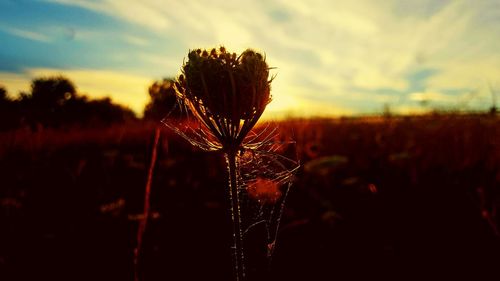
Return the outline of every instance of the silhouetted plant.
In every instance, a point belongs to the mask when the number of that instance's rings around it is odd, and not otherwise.
[[[211,142],[215,150],[220,150],[225,154],[229,176],[229,188],[233,225],[233,260],[236,280],[244,280],[245,274],[239,194],[239,186],[240,176],[238,172],[239,159],[238,154],[244,150],[243,141],[262,115],[267,105],[271,101],[270,88],[269,68],[264,58],[261,54],[249,49],[245,51],[239,56],[235,53],[227,52],[223,46],[218,49],[206,50],[199,49],[190,51],[188,55],[188,61],[182,66],[182,73],[175,83],[178,98],[209,131],[208,135],[215,139]]]

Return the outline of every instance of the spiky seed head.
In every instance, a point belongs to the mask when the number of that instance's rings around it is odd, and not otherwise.
[[[178,97],[185,100],[195,114],[201,118],[204,123],[212,122],[216,125],[220,123],[229,124],[220,128],[221,134],[235,138],[239,136],[231,126],[240,128],[240,123],[247,122],[253,126],[271,100],[270,89],[269,67],[261,54],[252,50],[248,49],[238,56],[234,53],[227,52],[226,47],[220,47],[218,50],[214,48],[209,51],[198,49],[189,52],[188,57],[182,68],[182,73],[178,78],[175,85],[178,93]],[[248,133],[246,128],[243,133]],[[226,129],[232,131],[226,133]]]

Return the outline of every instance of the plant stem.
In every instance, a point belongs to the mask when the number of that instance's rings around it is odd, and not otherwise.
[[[238,182],[237,177],[236,155],[236,151],[232,150],[226,153],[226,157],[228,165],[229,177],[229,192],[231,204],[231,208],[233,225],[233,259],[235,279],[237,281],[243,281],[245,277],[244,258],[241,230],[240,205],[239,200]]]
[[[137,234],[137,245],[134,251],[134,281],[139,281],[139,259],[142,248],[143,237],[144,235],[150,212],[150,198],[153,175],[154,170],[158,152],[158,145],[161,133],[160,127],[157,127],[155,131],[154,143],[153,148],[149,169],[144,198],[144,203],[143,216],[139,223]]]

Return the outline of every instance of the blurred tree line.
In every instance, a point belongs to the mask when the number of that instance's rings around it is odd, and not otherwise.
[[[32,81],[30,93],[21,93],[16,99],[9,97],[6,89],[0,85],[0,130],[4,131],[21,127],[30,127],[33,131],[42,128],[63,128],[73,126],[88,127],[103,126],[130,121],[138,119],[132,110],[114,103],[110,98],[92,99],[77,92],[76,87],[70,80],[62,76],[37,78]],[[174,111],[176,100],[172,79],[165,79],[154,82],[149,88],[150,101],[144,110],[144,120],[159,121],[169,114],[178,115],[178,110]]]
[[[182,117],[181,105],[177,104],[177,100],[175,90],[173,86],[174,84],[174,79],[164,78],[163,80],[157,81],[152,84],[149,88],[148,91],[150,98],[150,102],[146,106],[144,112],[144,119],[148,120],[159,121],[166,117],[170,117],[177,118]]]

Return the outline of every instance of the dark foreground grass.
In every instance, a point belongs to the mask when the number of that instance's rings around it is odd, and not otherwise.
[[[497,117],[444,115],[385,119],[314,120],[288,121],[280,124],[282,138],[297,140],[296,151],[282,151],[301,160],[302,165],[288,198],[275,253],[269,270],[259,269],[251,275],[258,280],[343,280],[377,279],[402,280],[462,277],[470,273],[470,280],[498,280],[500,276],[500,239],[498,235],[500,198],[500,123]],[[31,132],[26,130],[0,134],[0,280],[133,280],[133,251],[136,244],[136,233],[143,208],[144,191],[156,125],[139,123],[105,129]],[[225,164],[219,155],[196,151],[165,129],[161,135],[151,192],[151,219],[145,232],[140,267],[143,280],[231,280],[231,228],[225,184]]]

